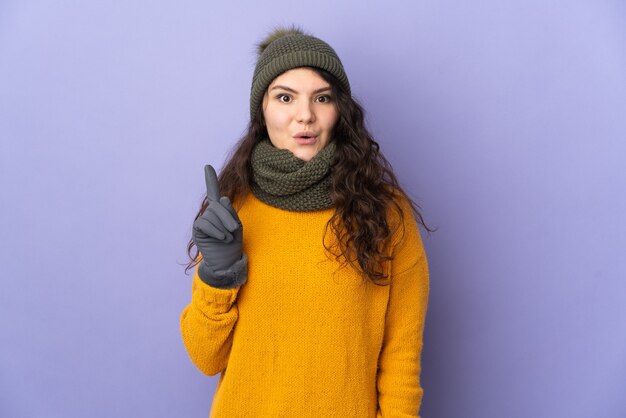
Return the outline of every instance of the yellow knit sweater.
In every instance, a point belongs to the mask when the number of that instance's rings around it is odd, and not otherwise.
[[[267,205],[250,193],[236,207],[243,226],[243,249],[248,257],[248,278],[246,284],[234,289],[213,288],[200,280],[196,272],[193,279],[191,302],[181,314],[181,332],[186,349],[193,363],[207,375],[220,374],[209,417],[237,418],[312,417],[369,418],[418,417],[423,391],[420,382],[422,340],[428,296],[428,265],[417,225],[406,201],[400,201],[405,217],[405,235],[400,229],[392,241],[394,259],[387,268],[391,275],[391,286],[379,286],[361,279],[349,265],[338,270],[340,263],[325,251],[322,244],[324,229],[334,209],[305,212],[293,212]],[[325,243],[332,245],[332,232],[329,228]]]

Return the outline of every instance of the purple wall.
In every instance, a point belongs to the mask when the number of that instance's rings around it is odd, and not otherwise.
[[[626,417],[626,221],[626,7],[622,1],[459,1],[381,2],[365,7],[361,1],[320,1],[305,5],[291,1],[220,5],[209,2],[29,2],[5,0],[0,4],[0,280],[0,417],[207,417],[216,379],[203,376],[188,360],[179,332],[179,314],[190,299],[190,278],[182,273],[192,220],[204,192],[203,165],[210,162],[218,168],[247,123],[249,85],[254,63],[254,44],[274,24],[296,22],[333,45],[343,60],[355,93],[368,110],[370,126],[405,186],[422,207],[428,223],[440,229],[425,240],[431,272],[431,293],[423,359],[424,418]]]

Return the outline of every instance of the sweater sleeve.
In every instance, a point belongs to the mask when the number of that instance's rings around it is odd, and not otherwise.
[[[238,318],[238,309],[235,301],[240,287],[226,289],[216,288],[204,283],[198,275],[198,265],[195,272],[192,284],[192,292],[191,303],[183,310],[180,320],[180,325],[183,341],[188,354],[194,364],[204,373],[211,376],[221,372],[226,369],[232,344],[232,336],[235,324]]]
[[[429,290],[429,276],[426,256],[416,221],[407,205],[401,205],[405,216],[404,225],[405,231],[393,251],[395,257],[391,267],[391,281],[385,323],[383,343],[378,361],[377,387],[378,391],[378,418],[399,418],[418,417],[422,399],[423,389],[420,383],[422,342]]]

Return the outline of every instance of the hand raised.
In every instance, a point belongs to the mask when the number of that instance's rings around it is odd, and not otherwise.
[[[209,237],[226,242],[230,242],[235,237],[231,234],[242,227],[241,222],[236,212],[232,206],[230,200],[227,196],[220,197],[219,185],[215,169],[210,165],[206,165],[204,170],[207,193],[208,206],[202,215],[198,218],[194,224],[194,230],[198,229]]]
[[[242,257],[242,225],[237,213],[231,204],[230,199],[226,196],[220,197],[219,185],[215,169],[210,165],[206,165],[204,170],[207,193],[208,206],[202,214],[194,221],[192,232],[193,240],[207,263],[215,270],[225,269]]]

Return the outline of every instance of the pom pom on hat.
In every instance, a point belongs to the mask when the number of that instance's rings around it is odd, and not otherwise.
[[[306,33],[301,29],[293,25],[289,27],[276,27],[262,40],[257,45],[257,61],[253,77],[250,96],[250,117],[253,118],[261,105],[265,91],[274,79],[284,72],[294,68],[303,67],[316,67],[327,71],[335,77],[343,88],[350,94],[350,85],[342,64],[338,56],[332,47],[322,40]]]
[[[285,36],[296,35],[311,35],[306,33],[300,28],[294,25],[289,28],[281,27],[277,27],[270,32],[268,34],[265,39],[264,39],[257,44],[257,59],[260,57],[267,47],[274,41]]]

